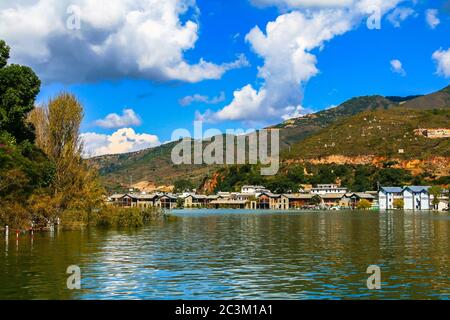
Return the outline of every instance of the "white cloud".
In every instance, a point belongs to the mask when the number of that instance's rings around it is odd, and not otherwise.
[[[434,52],[432,56],[432,57],[435,61],[437,64],[437,73],[445,77],[450,77],[450,48],[446,50],[441,49]]]
[[[226,120],[243,120],[248,118],[252,114],[258,113],[260,105],[265,97],[265,89],[258,92],[249,84],[241,89],[234,92],[234,98],[232,103],[216,113],[212,113],[208,111],[203,115],[197,115],[197,119],[205,121],[214,122]]]
[[[0,38],[5,39],[12,48],[12,61],[32,66],[45,81],[80,82],[124,77],[141,78],[155,80],[178,80],[190,82],[196,82],[206,79],[219,79],[227,71],[245,65],[245,59],[241,56],[233,63],[216,64],[202,60],[197,63],[192,64],[184,59],[184,52],[193,49],[198,38],[199,24],[195,21],[199,11],[194,0],[66,0],[19,0],[2,2],[0,6]],[[67,12],[68,8],[79,8],[74,12],[79,14],[81,28],[73,30],[67,27],[67,20],[72,18],[73,11]]]
[[[403,76],[406,76],[406,73],[404,69],[403,68],[402,63],[400,60],[396,59],[392,60],[390,62],[392,72],[397,73]]]
[[[366,13],[374,8],[378,8],[381,12],[385,12],[389,9],[395,8],[394,7],[403,0],[394,0],[251,0],[252,3],[257,6],[276,6],[280,8],[294,9],[311,8],[344,8],[357,9],[361,11]]]
[[[209,96],[202,95],[198,94],[190,95],[192,96],[187,96],[179,100],[179,104],[183,106],[187,106],[193,103],[215,104],[225,101],[226,97],[224,92],[221,92],[218,96],[210,98]]]
[[[115,113],[112,113],[108,115],[103,119],[96,120],[95,123],[97,125],[104,128],[121,128],[131,126],[138,126],[142,124],[140,117],[131,109],[124,109],[121,116]]]
[[[438,17],[438,10],[436,9],[428,9],[426,12],[426,21],[429,26],[431,29],[435,29],[440,23],[440,19]]]
[[[110,135],[102,134],[92,132],[82,133],[81,138],[84,144],[84,157],[90,157],[111,154],[118,154],[132,152],[141,150],[157,146],[161,144],[158,137],[156,135],[144,134],[138,134],[131,128],[122,128]]]
[[[251,0],[252,3],[257,6],[275,6],[291,8],[319,7],[339,7],[351,5],[355,1],[351,0]]]
[[[401,22],[405,21],[408,17],[415,15],[415,11],[411,8],[405,7],[399,7],[397,8],[396,8],[391,12],[387,15],[387,19],[393,26],[397,28],[401,26]]]
[[[197,119],[212,122],[230,120],[255,121],[267,122],[269,121],[289,118],[302,113],[303,88],[310,79],[319,73],[317,66],[317,58],[312,50],[323,49],[326,42],[353,29],[369,14],[373,4],[377,4],[382,14],[395,7],[399,0],[362,0],[353,2],[350,8],[325,8],[302,11],[295,11],[281,15],[274,21],[268,23],[264,33],[257,25],[246,35],[246,41],[249,42],[254,52],[264,59],[264,64],[258,68],[258,77],[263,80],[259,89],[254,88],[253,85],[249,84],[235,91],[233,101],[222,109],[216,112],[209,110],[202,114],[197,113]],[[265,4],[273,4],[276,2],[267,0]],[[298,4],[307,2],[298,1]],[[277,1],[285,3],[290,1]]]

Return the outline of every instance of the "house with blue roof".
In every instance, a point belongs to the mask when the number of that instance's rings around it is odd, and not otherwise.
[[[404,209],[407,210],[430,210],[430,195],[428,192],[429,186],[407,186],[403,189]]]
[[[395,209],[394,202],[397,198],[403,200],[404,204],[403,210],[430,210],[430,195],[428,191],[429,186],[408,186],[404,187],[384,187],[380,188],[379,195],[379,202],[380,210],[388,210]]]
[[[399,199],[403,199],[403,188],[399,187],[381,187],[378,194],[379,198],[379,204],[380,210],[388,210],[395,209],[394,204],[394,200]]]

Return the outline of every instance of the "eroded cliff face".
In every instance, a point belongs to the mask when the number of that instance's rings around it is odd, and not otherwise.
[[[286,164],[300,163],[323,164],[338,164],[361,165],[372,165],[376,167],[382,167],[387,162],[396,162],[392,167],[395,168],[399,168],[409,170],[413,175],[417,175],[427,171],[438,177],[450,175],[450,157],[434,157],[427,159],[419,159],[405,160],[394,158],[380,157],[371,155],[351,157],[340,155],[332,155],[326,157],[315,159],[293,160],[286,161]]]
[[[205,180],[200,188],[200,192],[201,191],[208,194],[211,193],[213,193],[215,189],[218,184],[218,182],[221,178],[221,177],[220,173],[217,172],[213,174],[211,178],[209,178],[205,179]]]

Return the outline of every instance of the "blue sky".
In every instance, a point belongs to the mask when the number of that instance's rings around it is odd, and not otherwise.
[[[287,118],[337,105],[354,96],[377,94],[402,96],[429,93],[448,85],[450,73],[450,4],[445,1],[419,1],[375,0],[380,5],[382,17],[380,29],[368,29],[365,23],[369,14],[359,12],[356,5],[319,7],[309,4],[320,1],[259,0],[223,1],[215,0],[169,0],[175,7],[166,6],[160,10],[178,19],[175,26],[168,26],[168,36],[155,44],[147,39],[146,46],[141,47],[140,40],[151,36],[160,29],[151,30],[151,25],[144,26],[150,31],[137,35],[135,42],[125,43],[132,37],[123,30],[122,46],[108,45],[97,62],[90,57],[94,36],[117,32],[120,19],[112,13],[85,14],[87,8],[81,7],[81,27],[73,41],[66,40],[74,33],[63,34],[61,29],[46,30],[41,22],[32,42],[18,32],[10,32],[5,9],[15,8],[17,15],[28,14],[26,6],[18,9],[13,2],[0,5],[0,38],[5,38],[12,48],[12,61],[32,65],[43,80],[43,86],[37,102],[42,103],[64,90],[75,93],[85,106],[85,118],[81,131],[88,133],[86,142],[92,154],[130,151],[154,145],[170,140],[173,130],[180,128],[192,129],[194,119],[205,119],[205,127],[224,129],[260,127],[281,122]],[[167,64],[162,66],[155,64],[140,69],[133,64],[136,60],[160,53],[163,58],[169,56]],[[280,33],[270,37],[266,30],[267,24],[275,21]],[[197,28],[189,29],[189,35],[197,39],[183,38],[186,30],[179,30],[190,20]],[[63,21],[67,18],[67,10],[58,3],[59,9],[53,13]],[[182,98],[197,95],[189,105],[179,104]],[[285,43],[287,47],[298,46],[295,54],[282,48]],[[131,116],[122,118],[123,109],[132,109]],[[118,6],[117,10],[125,15],[131,8]],[[181,12],[176,8],[181,3],[188,6],[188,10]],[[330,10],[346,11],[338,19]],[[156,0],[150,0],[152,4],[146,9],[159,8]],[[161,45],[166,41],[182,41],[175,45]],[[18,50],[24,45],[36,47],[29,50]],[[200,65],[201,58],[214,66]],[[330,31],[330,35],[322,35],[320,28]],[[181,70],[180,63],[186,63],[190,68]],[[112,138],[120,129],[123,137]],[[253,36],[247,36],[256,25],[261,30],[253,30]],[[44,52],[43,57],[33,54],[33,49],[37,52]],[[289,65],[291,57],[297,59],[295,64]],[[246,93],[234,99],[236,92]],[[281,36],[287,36],[281,43],[277,39]],[[342,0],[359,3],[365,0]],[[103,22],[102,15],[112,19]],[[116,119],[111,125],[104,125],[108,121]],[[115,112],[116,117],[104,118]],[[81,46],[80,53],[72,52]],[[71,54],[66,51],[72,44]],[[170,28],[176,28],[173,34]]]

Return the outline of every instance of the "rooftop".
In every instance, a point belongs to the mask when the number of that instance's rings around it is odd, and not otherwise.
[[[404,189],[408,189],[412,191],[412,192],[419,193],[423,191],[427,191],[430,187],[431,186],[405,186]]]
[[[342,198],[345,194],[346,193],[330,193],[326,194],[320,195],[321,198],[326,199],[338,199]]]
[[[399,187],[381,187],[381,190],[385,192],[392,193],[401,193],[403,190],[403,188]]]

